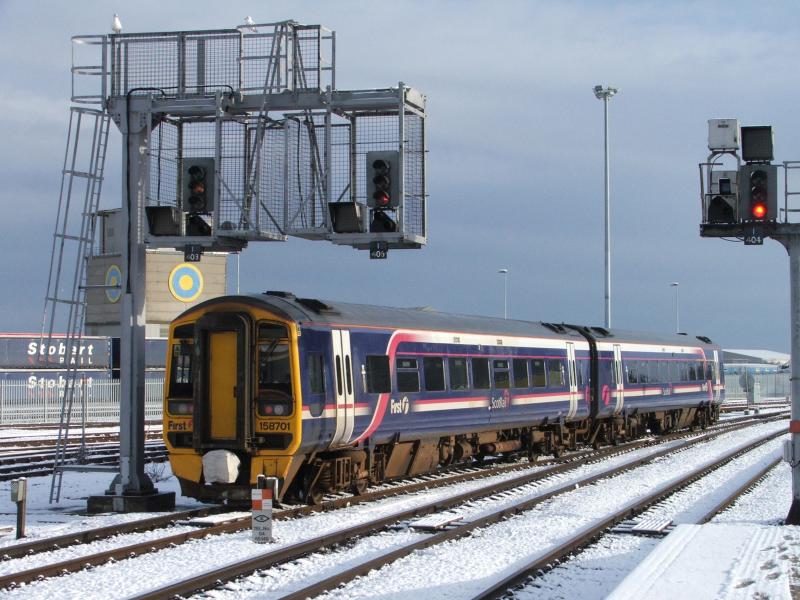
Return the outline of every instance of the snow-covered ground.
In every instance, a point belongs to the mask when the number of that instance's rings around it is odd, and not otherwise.
[[[762,432],[786,428],[785,421],[729,434],[701,447],[662,458],[632,474],[617,477],[600,485],[582,487],[519,516],[480,531],[474,536],[415,553],[327,595],[331,598],[407,598],[411,595],[428,598],[466,598],[483,579],[513,567],[518,558],[535,552],[587,522],[609,505],[623,500]],[[200,540],[131,561],[123,561],[65,578],[47,580],[4,592],[4,597],[35,598],[64,597],[105,598],[125,597],[221,564],[306,539],[323,532],[344,529],[375,517],[395,512],[486,483],[482,481],[456,485],[296,520],[275,522],[276,542],[265,546],[252,543],[248,532]],[[533,581],[515,595],[520,598],[605,598],[657,547],[661,540],[612,533],[568,563]],[[791,494],[789,468],[782,464],[756,489],[716,520],[741,531],[751,527],[780,528],[783,542],[777,565],[763,561],[755,563],[757,578],[741,589],[741,596],[754,597],[764,593],[776,598],[789,589],[789,576],[800,554],[800,529],[779,525],[788,511]],[[405,528],[365,538],[337,550],[314,554],[298,561],[257,574],[208,593],[213,598],[272,598],[390,549],[409,544],[425,535]],[[87,495],[101,493],[108,485],[112,474],[83,474],[65,473],[61,503],[55,507],[47,503],[50,481],[46,476],[29,480],[28,537],[43,537],[137,519],[146,515],[85,515]],[[773,441],[653,510],[678,522],[688,521],[715,488],[720,490],[738,477],[735,473],[768,459],[776,453],[780,442]],[[0,572],[15,572],[44,562],[53,563],[122,543],[105,541],[3,563]],[[7,484],[0,484],[0,525],[12,526],[16,519]],[[476,503],[462,511],[466,516],[479,514],[499,502],[509,502],[533,492],[533,488],[513,493],[503,499]],[[195,501],[182,497],[166,465],[158,489],[176,491],[180,508],[198,506]],[[708,569],[721,567],[713,547],[706,553]],[[124,537],[124,545],[158,534],[147,533]],[[0,546],[16,543],[11,532],[0,538]],[[692,581],[687,581],[681,595],[692,596]],[[702,578],[703,565],[699,565],[693,577]],[[561,478],[549,485],[562,485],[567,479]],[[598,467],[585,467],[583,475]]]

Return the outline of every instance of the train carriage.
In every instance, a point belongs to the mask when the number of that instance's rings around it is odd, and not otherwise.
[[[594,328],[446,314],[424,309],[398,309],[297,298],[287,293],[270,292],[261,295],[220,297],[201,304],[180,315],[171,325],[165,392],[165,437],[174,471],[187,495],[209,500],[245,501],[259,473],[280,478],[280,495],[316,503],[324,492],[347,488],[359,492],[371,482],[430,471],[437,467],[490,454],[557,453],[589,443],[617,442],[648,431],[707,424],[716,417],[722,389],[718,349],[709,340],[679,336],[656,337]]]

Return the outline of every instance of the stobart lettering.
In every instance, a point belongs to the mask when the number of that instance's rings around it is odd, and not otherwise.
[[[35,342],[30,342],[26,351],[29,356],[39,356],[58,357],[59,364],[66,364],[68,360],[70,364],[74,364],[89,365],[93,364],[94,344],[78,345],[77,344],[68,349],[67,345],[63,341],[56,344],[49,345]]]
[[[67,383],[67,379],[60,375],[56,378],[38,377],[32,374],[27,381],[27,389],[51,389],[55,388],[64,389]],[[93,385],[93,377],[83,378],[77,377],[74,382],[75,389],[80,389],[85,384],[88,389]]]

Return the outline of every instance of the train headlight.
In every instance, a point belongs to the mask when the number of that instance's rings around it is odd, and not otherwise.
[[[277,390],[260,391],[257,401],[257,407],[258,413],[262,416],[277,416],[284,417],[292,414],[292,397],[285,393]]]
[[[177,401],[175,400],[170,400],[168,403],[168,413],[175,415],[189,415],[193,414],[194,405],[192,401],[182,400]]]

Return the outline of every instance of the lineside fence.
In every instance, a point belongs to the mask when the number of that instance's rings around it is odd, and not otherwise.
[[[779,372],[755,373],[750,373],[748,381],[744,381],[740,375],[735,373],[726,373],[725,380],[726,403],[747,402],[749,385],[755,392],[755,402],[774,401],[781,400],[790,401],[790,381],[788,371],[777,371]]]
[[[58,424],[61,419],[63,388],[58,385],[31,385],[24,381],[0,381],[0,426],[30,424],[39,425]],[[120,407],[121,385],[119,381],[89,381],[77,379],[70,421],[74,427],[80,427],[81,423],[111,423],[118,422],[120,418]],[[145,382],[145,420],[161,420],[163,411],[163,376],[153,378],[148,378]]]

